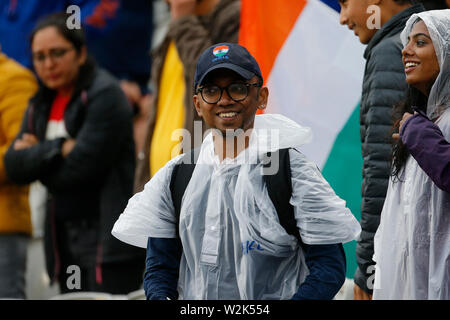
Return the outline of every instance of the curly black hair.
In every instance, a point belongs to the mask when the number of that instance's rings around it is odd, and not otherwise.
[[[400,122],[405,112],[414,113],[414,107],[426,113],[428,97],[420,91],[412,86],[408,86],[405,100],[401,102],[394,106],[392,118],[393,118],[393,122],[392,133],[399,133],[399,128]],[[399,175],[402,169],[405,164],[409,154],[408,150],[404,144],[402,143],[401,139],[392,139],[392,159],[391,176],[395,179],[399,179]]]

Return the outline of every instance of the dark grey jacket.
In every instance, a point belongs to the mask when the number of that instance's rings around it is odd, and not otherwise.
[[[374,36],[369,43],[364,54],[366,61],[361,102],[360,117],[360,131],[362,144],[363,170],[361,217],[360,221],[362,229],[361,235],[356,248],[357,268],[354,278],[355,283],[367,292],[372,293],[371,286],[367,282],[374,271],[366,268],[374,264],[372,257],[374,252],[373,239],[379,224],[381,212],[386,194],[390,173],[392,113],[393,106],[405,98],[406,84],[401,52],[403,47],[400,40],[400,34],[403,29],[408,18],[414,13],[423,11],[422,5],[415,5],[399,13],[390,19]]]
[[[98,245],[97,252],[99,258],[98,263],[118,263],[145,259],[145,250],[124,244],[111,235],[112,227],[132,195],[135,164],[135,155],[132,131],[132,114],[131,109],[117,81],[106,72],[100,69],[94,69],[82,73],[75,91],[64,114],[64,120],[68,134],[76,140],[76,146],[66,158],[61,157],[61,148],[64,138],[46,140],[45,135],[54,92],[42,89],[31,99],[30,104],[24,116],[21,129],[16,137],[21,137],[23,133],[31,133],[37,136],[40,142],[31,148],[20,150],[13,150],[13,143],[5,155],[5,166],[8,177],[13,181],[20,184],[27,184],[39,179],[47,188],[50,196],[47,205],[45,241],[47,269],[51,279],[60,272],[57,261],[59,253],[52,250],[55,221],[68,221],[86,218],[98,219],[99,223]]]

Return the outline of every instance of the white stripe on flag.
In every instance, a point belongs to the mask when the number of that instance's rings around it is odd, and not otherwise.
[[[323,168],[336,137],[352,113],[360,98],[362,81],[365,62],[363,56],[364,47],[354,35],[346,27],[339,25],[339,14],[335,11],[320,1],[310,0],[303,10],[277,57],[267,82],[270,92],[267,112],[283,114],[301,124],[312,128],[314,137],[312,143],[304,146],[301,150],[308,158],[316,163],[319,167]]]

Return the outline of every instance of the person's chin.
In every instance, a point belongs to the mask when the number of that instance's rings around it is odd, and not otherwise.
[[[406,78],[405,79],[408,85],[415,87],[417,84],[418,86],[418,82],[415,76],[411,75],[406,75]]]
[[[360,42],[365,45],[367,45],[371,40],[376,32],[376,30],[373,32],[367,31],[365,31],[360,30],[355,33],[359,38]]]
[[[52,90],[57,90],[61,85],[59,81],[47,80],[49,81],[44,82],[45,86]]]
[[[244,133],[242,126],[232,126],[228,127],[222,126],[220,126],[218,127],[213,128],[219,132],[220,132],[221,136],[225,138],[230,138],[239,136]]]
[[[360,41],[363,45],[367,45],[370,41],[370,38],[369,38],[364,35],[358,35]]]

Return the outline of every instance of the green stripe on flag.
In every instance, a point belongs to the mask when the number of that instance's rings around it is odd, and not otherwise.
[[[339,197],[346,201],[347,206],[359,221],[361,216],[360,212],[361,198],[362,170],[362,163],[360,133],[359,117],[360,113],[360,105],[358,104],[342,130],[338,135],[323,169],[322,174],[329,183]],[[357,266],[355,253],[356,245],[356,241],[352,241],[344,245],[347,261],[347,278],[353,278]]]

